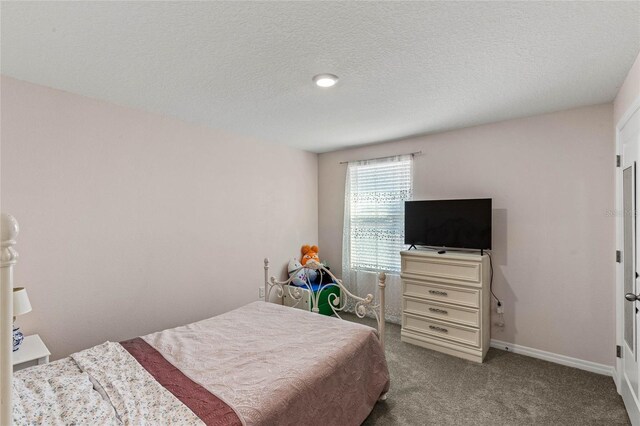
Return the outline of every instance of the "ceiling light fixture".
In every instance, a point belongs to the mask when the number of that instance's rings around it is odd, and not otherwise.
[[[313,82],[319,87],[324,88],[328,88],[333,86],[337,83],[338,79],[339,78],[335,75],[331,74],[319,74],[313,77]]]

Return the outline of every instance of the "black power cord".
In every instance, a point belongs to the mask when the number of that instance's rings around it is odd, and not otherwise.
[[[493,291],[493,279],[494,273],[492,263],[492,254],[486,251],[486,252],[489,258],[490,264],[490,290],[491,294],[496,301],[498,307],[501,307],[502,305],[501,301],[498,298]]]

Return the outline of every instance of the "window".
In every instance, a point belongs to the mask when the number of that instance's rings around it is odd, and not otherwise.
[[[404,202],[412,198],[412,155],[406,155],[376,160],[349,162],[345,187],[345,207],[343,251],[343,266],[353,271],[383,271],[400,273],[400,251],[406,249],[404,242]]]

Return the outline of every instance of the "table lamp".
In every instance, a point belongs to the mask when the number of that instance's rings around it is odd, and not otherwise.
[[[16,317],[30,312],[32,309],[25,287],[17,287],[13,289],[13,319],[14,323],[13,328],[13,350],[14,352],[18,350],[24,339],[24,335],[15,324]]]

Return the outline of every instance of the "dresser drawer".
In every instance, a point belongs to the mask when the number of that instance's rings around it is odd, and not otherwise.
[[[481,263],[454,259],[440,259],[426,258],[422,256],[403,255],[402,258],[402,273],[455,281],[460,281],[478,286],[480,285],[482,276],[482,270]]]
[[[410,314],[403,314],[403,328],[412,331],[425,335],[431,336],[450,341],[464,344],[476,347],[480,347],[480,330],[460,325],[455,325],[439,321],[421,317]]]
[[[412,297],[432,300],[441,302],[452,303],[475,308],[479,308],[480,298],[480,291],[476,289],[460,287],[409,279],[403,279],[403,295]]]
[[[471,308],[462,307],[446,304],[436,303],[428,300],[424,300],[415,298],[405,297],[403,303],[403,312],[408,313],[422,315],[437,319],[449,321],[473,327],[480,327],[479,309]]]

